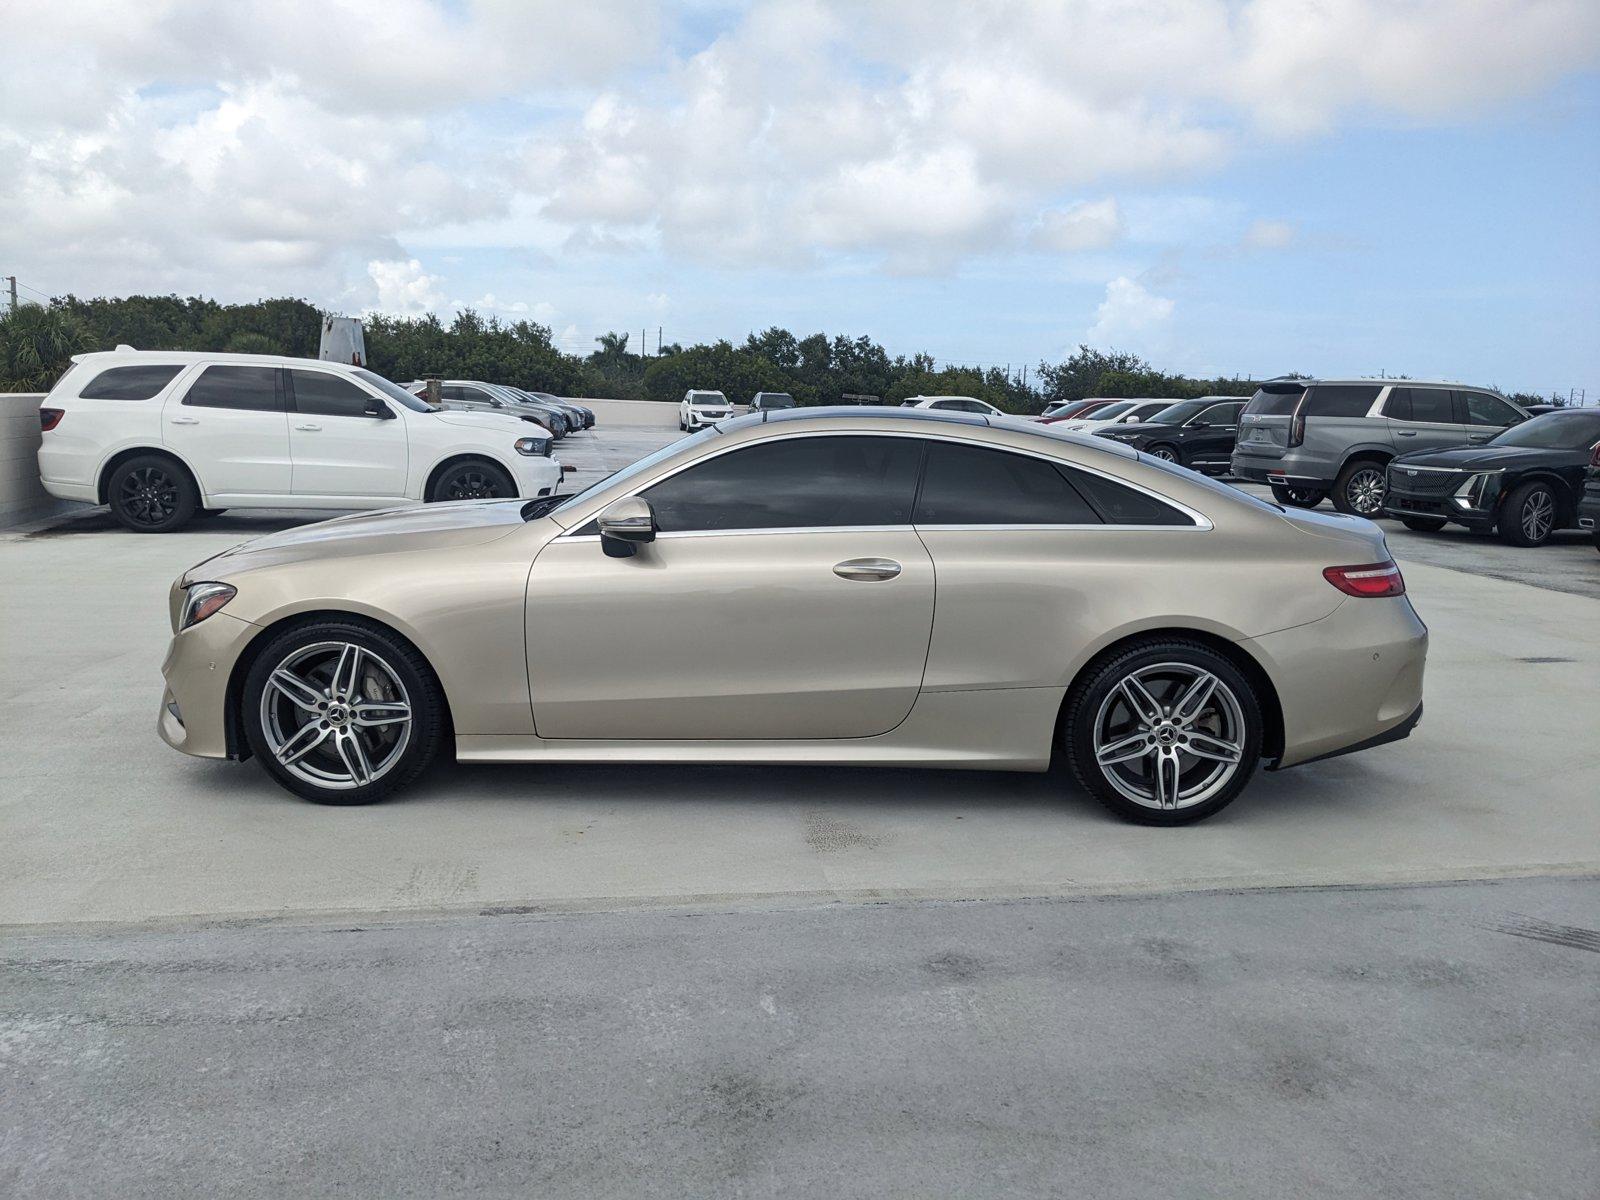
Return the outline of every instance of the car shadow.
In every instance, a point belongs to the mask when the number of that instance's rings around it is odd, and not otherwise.
[[[342,510],[299,510],[262,509],[236,512],[230,511],[211,518],[198,518],[174,533],[178,536],[188,533],[232,534],[245,539],[351,514]],[[22,534],[25,539],[50,539],[91,534],[114,533],[135,534],[120,523],[104,505],[56,519],[46,525]]]

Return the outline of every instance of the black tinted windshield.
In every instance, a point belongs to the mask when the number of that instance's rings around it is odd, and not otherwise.
[[[440,408],[430,405],[418,397],[408,393],[390,381],[364,368],[354,368],[353,374],[367,384],[377,389],[386,397],[413,411],[422,412],[438,412]]]
[[[1547,413],[1511,427],[1491,440],[1492,445],[1565,450],[1586,450],[1600,440],[1600,410]]]

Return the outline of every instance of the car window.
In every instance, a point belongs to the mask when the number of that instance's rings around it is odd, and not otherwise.
[[[213,365],[206,368],[189,389],[182,402],[186,406],[259,411],[282,411],[277,382],[279,368],[272,366]]]
[[[461,386],[459,390],[461,399],[468,402],[486,405],[492,407],[496,406],[495,399],[485,390],[475,387]]]
[[[691,467],[641,493],[652,505],[661,532],[909,525],[920,456],[920,444],[914,439],[850,435],[784,439],[729,452]]]
[[[1282,416],[1291,415],[1299,404],[1306,390],[1297,384],[1285,383],[1262,387],[1247,404],[1243,411],[1252,415],[1273,416]]]
[[[145,364],[141,365],[108,368],[96,376],[78,394],[83,399],[144,400],[157,395],[182,369],[181,365],[166,365]]]
[[[1380,385],[1339,385],[1319,384],[1310,388],[1304,410],[1305,416],[1328,417],[1364,417],[1371,409],[1381,390]]]
[[[1497,446],[1518,446],[1547,449],[1588,450],[1600,442],[1600,411],[1589,409],[1559,410],[1534,417],[1513,426],[1493,438],[1489,444]]]
[[[1241,405],[1223,404],[1217,404],[1205,409],[1189,422],[1195,424],[1206,424],[1212,426],[1224,426],[1236,424]]]
[[[1193,526],[1195,521],[1180,510],[1136,489],[1087,472],[1063,468],[1077,488],[1107,524],[1149,526]]]
[[[1481,392],[1455,391],[1458,422],[1480,426],[1504,427],[1517,423],[1523,419],[1510,405],[1496,397]]]
[[[1100,518],[1059,469],[1049,461],[1008,451],[929,440],[922,486],[918,495],[914,519],[917,525],[1059,525],[1100,524]]]
[[[1456,423],[1450,390],[1440,388],[1394,388],[1385,406],[1384,413],[1393,419],[1442,424]]]
[[[289,374],[292,387],[295,410],[300,413],[332,416],[365,417],[368,405],[376,400],[349,379],[327,372],[301,370],[291,370]]]

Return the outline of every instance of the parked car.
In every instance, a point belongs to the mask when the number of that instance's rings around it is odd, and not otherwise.
[[[1153,400],[1131,400],[1108,404],[1094,410],[1084,417],[1051,422],[1059,429],[1068,432],[1095,432],[1104,427],[1139,423],[1150,420],[1174,404],[1170,399]]]
[[[594,427],[595,419],[592,410],[547,392],[530,391],[525,389],[512,389],[528,401],[556,408],[568,418],[571,430],[575,432]]]
[[[573,427],[569,416],[557,408],[531,399],[511,388],[475,380],[441,380],[440,397],[443,408],[471,411],[495,412],[520,418],[538,424],[558,441],[564,438]],[[406,385],[406,390],[421,398],[426,398],[426,381],[418,380]]]
[[[1275,498],[1285,506],[1314,507],[1331,494],[1336,510],[1375,518],[1383,509],[1387,464],[1400,453],[1486,442],[1510,426],[1527,419],[1526,413],[1494,391],[1426,381],[1280,379],[1264,383],[1244,410],[1232,459],[1232,473],[1239,479],[1270,484]]]
[[[1054,425],[1070,420],[1089,416],[1119,401],[1105,398],[1093,398],[1062,405],[1050,406],[1035,420],[1043,424]]]
[[[798,406],[797,402],[791,394],[778,392],[758,392],[754,396],[749,407],[751,412],[766,411],[794,408]]]
[[[1115,424],[1094,431],[1097,436],[1113,439],[1157,458],[1210,474],[1221,474],[1227,471],[1241,410],[1246,402],[1244,397],[1207,396],[1168,404],[1145,421],[1130,425]]]
[[[1589,464],[1585,472],[1584,489],[1578,503],[1577,523],[1580,528],[1592,532],[1595,548],[1600,551],[1600,446],[1591,455]]]
[[[903,403],[904,407],[942,411],[961,412],[992,416],[1004,416],[1003,411],[990,404],[976,398],[963,396],[915,396],[908,399]]]
[[[1536,417],[1509,428],[1482,445],[1435,451],[1419,451],[1398,456],[1388,464],[1384,515],[1400,519],[1408,528],[1432,533],[1452,521],[1479,531],[1497,530],[1503,541],[1525,547],[1542,545],[1554,530],[1577,526],[1586,470],[1600,446],[1600,409],[1568,409]]]
[[[38,454],[41,482],[51,496],[107,505],[122,524],[142,532],[171,532],[195,517],[231,508],[369,509],[440,500],[550,496],[561,480],[562,468],[551,456],[550,436],[519,420],[499,414],[438,410],[367,369],[323,361],[275,356],[121,350],[77,356],[40,407],[42,441]]]
[[[1086,789],[1121,817],[1171,825],[1214,814],[1237,796],[1261,761],[1281,768],[1404,738],[1420,719],[1426,636],[1378,528],[1365,521],[1281,510],[1238,490],[1115,444],[968,414],[836,407],[749,414],[671,444],[571,497],[330,522],[252,541],[189,569],[174,585],[159,734],[179,751],[212,758],[255,756],[279,783],[309,800],[342,804],[375,801],[408,783],[443,750],[469,762],[633,761],[907,765],[1045,771],[1058,750]],[[762,620],[708,620],[733,598],[762,612]],[[419,577],[451,579],[450,589],[417,586]]]
[[[724,393],[715,390],[689,389],[685,394],[680,404],[680,431],[694,431],[731,416],[733,410]]]

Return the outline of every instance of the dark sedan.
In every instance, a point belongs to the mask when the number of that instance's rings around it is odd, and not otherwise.
[[[1536,546],[1545,542],[1554,530],[1577,526],[1586,470],[1600,445],[1600,409],[1571,409],[1549,413],[1511,427],[1484,444],[1401,455],[1388,464],[1384,514],[1400,519],[1408,528],[1431,533],[1451,521],[1481,531],[1497,530],[1503,541],[1516,546]]]
[[[1143,422],[1127,425],[1117,425],[1096,431],[1096,436],[1113,439],[1158,458],[1206,473],[1221,474],[1229,470],[1241,412],[1248,397],[1208,396],[1174,403]]]

